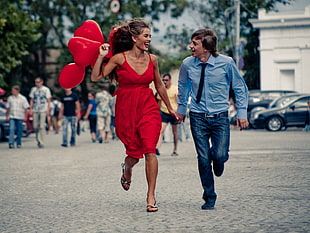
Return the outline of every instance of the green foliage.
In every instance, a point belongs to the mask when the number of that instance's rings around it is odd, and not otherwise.
[[[32,20],[30,16],[24,11],[20,10],[17,4],[10,4],[5,1],[1,1],[0,4],[0,52],[0,86],[9,86],[5,78],[7,74],[22,63],[22,57],[29,54],[29,47],[33,42],[37,41],[40,36],[38,29],[40,22],[36,20]]]
[[[151,22],[163,20],[168,16],[174,18],[181,18],[185,9],[190,10],[193,22],[197,22],[197,27],[202,28],[208,27],[213,28],[217,31],[219,39],[219,51],[231,56],[233,49],[232,36],[234,32],[232,25],[234,17],[229,10],[234,1],[226,0],[121,0],[121,11],[117,14],[113,14],[110,10],[110,0],[14,0],[9,1],[0,1],[0,46],[1,52],[0,67],[0,85],[6,85],[13,82],[20,83],[27,88],[33,85],[33,77],[40,76],[45,79],[51,78],[56,79],[62,67],[74,60],[67,48],[68,39],[72,37],[74,32],[85,20],[92,19],[99,23],[106,41],[113,25],[128,18],[141,17],[147,18]],[[249,19],[254,17],[260,7],[271,11],[277,2],[288,3],[292,0],[243,0],[241,6],[241,34],[247,41],[244,55],[245,63],[244,72],[246,81],[250,87],[257,87],[259,76],[259,60],[257,30],[252,28]],[[191,34],[197,29],[189,28],[186,23],[179,28],[174,25],[170,25],[163,41],[179,52],[176,56],[161,54],[152,47],[151,51],[158,55],[161,72],[169,72],[173,69],[178,68],[184,58],[189,55],[188,46]],[[57,64],[59,68],[48,70],[48,64],[49,52],[52,48],[61,51]],[[88,87],[95,87],[89,81],[89,69],[87,69],[86,79],[81,86],[83,96],[87,91]],[[159,29],[153,27],[154,33]],[[57,82],[53,88],[58,89]]]
[[[213,28],[217,33],[219,39],[218,50],[222,53],[233,56],[235,32],[234,26],[235,22],[235,14],[234,1],[228,0],[212,0],[208,1],[202,0],[192,0],[190,4],[192,19],[201,28]],[[258,9],[263,8],[267,10],[267,11],[274,10],[276,3],[289,4],[294,0],[242,0],[240,7],[240,36],[246,40],[247,42],[243,56],[245,64],[243,71],[245,79],[250,89],[254,89],[259,88],[259,62],[258,39],[258,31],[252,27],[248,20],[257,16]],[[176,47],[180,52],[185,50],[184,42],[190,37],[194,30],[187,28],[183,25],[181,29],[177,28],[175,25],[171,25],[168,29],[165,37],[172,46]]]

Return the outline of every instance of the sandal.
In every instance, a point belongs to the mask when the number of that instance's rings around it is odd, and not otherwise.
[[[156,200],[154,204],[155,205],[148,204],[147,206],[147,210],[146,208],[147,212],[157,212],[158,211],[158,207],[156,203]]]
[[[127,181],[124,175],[125,165],[125,163],[123,163],[121,164],[122,170],[122,174],[120,182],[121,182],[122,188],[126,191],[128,191],[130,187],[131,183],[131,181]]]

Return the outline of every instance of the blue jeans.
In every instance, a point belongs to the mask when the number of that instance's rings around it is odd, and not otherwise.
[[[211,118],[199,113],[190,112],[190,122],[192,134],[198,156],[198,167],[201,181],[204,191],[202,198],[207,202],[215,203],[217,195],[216,195],[214,187],[214,179],[211,165],[212,161],[218,163],[224,163],[228,160],[229,156],[228,151],[229,153],[230,133],[229,122],[227,114],[222,115],[218,117]]]
[[[16,140],[16,144],[17,146],[21,146],[21,140],[23,128],[22,122],[23,124],[23,120],[19,119],[15,119],[11,118],[9,120],[10,129],[9,136],[9,145],[14,145],[14,141]],[[14,139],[15,134],[16,132],[16,139]]]
[[[63,116],[62,122],[63,140],[63,144],[67,145],[68,143],[68,126],[70,123],[71,131],[70,145],[75,145],[76,129],[76,123],[77,117],[75,116]]]

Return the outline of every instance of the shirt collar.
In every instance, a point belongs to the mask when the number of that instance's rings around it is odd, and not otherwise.
[[[210,57],[209,57],[207,62],[206,63],[211,65],[212,66],[216,65],[215,64],[215,58],[211,53]],[[197,66],[199,66],[204,63],[202,62],[197,58],[195,56],[195,62]]]

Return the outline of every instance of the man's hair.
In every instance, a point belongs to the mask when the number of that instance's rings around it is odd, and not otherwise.
[[[13,87],[12,85],[12,89],[14,89],[18,91],[20,91],[20,87],[18,85],[14,85]]]
[[[215,31],[211,29],[202,29],[195,31],[192,35],[191,40],[195,39],[200,40],[201,40],[203,47],[210,52],[213,56],[217,56],[219,55],[217,51],[217,37]]]
[[[161,77],[166,77],[167,76],[171,81],[171,77],[170,73],[166,73]]]
[[[36,77],[35,80],[39,79],[39,80],[43,82],[44,80],[40,77]]]

